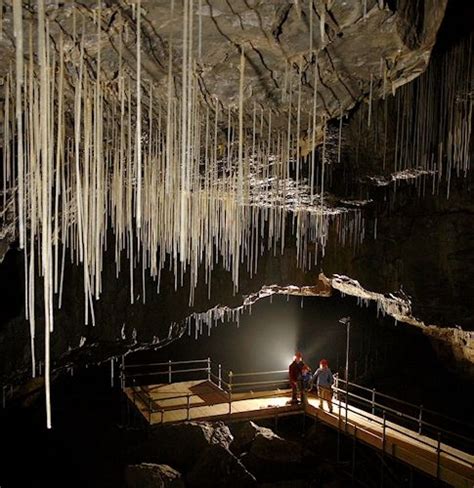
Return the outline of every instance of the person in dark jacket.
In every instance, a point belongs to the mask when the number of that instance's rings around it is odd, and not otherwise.
[[[292,390],[292,398],[291,403],[298,403],[298,389],[300,392],[302,395],[302,370],[305,365],[303,361],[302,352],[296,352],[293,361],[289,366],[289,377],[290,383]]]
[[[301,373],[303,390],[305,391],[309,391],[312,379],[312,377],[311,368],[306,364],[305,363],[303,367]]]
[[[321,359],[319,368],[315,372],[312,379],[312,384],[316,384],[319,400],[319,405],[322,410],[323,407],[323,399],[327,402],[329,411],[332,413],[332,386],[334,382],[333,376],[326,359]]]

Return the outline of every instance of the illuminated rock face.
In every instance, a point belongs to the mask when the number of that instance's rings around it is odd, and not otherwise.
[[[142,305],[143,295],[140,256],[130,288],[129,263],[122,255],[120,277],[116,281],[113,251],[104,257],[99,252],[88,264],[103,269],[100,299],[94,306],[97,328],[84,327],[84,270],[66,263],[62,311],[54,311],[56,326],[51,338],[53,354],[58,359],[72,347],[69,360],[95,358],[94,349],[78,348],[82,343],[108,342],[112,353],[122,351],[116,341],[120,337],[126,347],[143,344],[163,344],[179,335],[192,312],[206,312],[217,306],[240,307],[245,298],[266,285],[310,287],[303,292],[326,296],[333,288],[318,277],[321,270],[329,277],[339,273],[358,280],[370,293],[396,292],[401,286],[412,299],[413,316],[427,324],[472,327],[469,304],[473,284],[468,273],[463,273],[463,262],[470,262],[472,245],[472,199],[461,181],[446,201],[444,196],[418,198],[421,186],[431,186],[432,167],[415,167],[396,153],[397,113],[395,109],[400,99],[387,96],[425,71],[447,1],[379,1],[315,2],[311,12],[307,2],[236,2],[193,0],[193,14],[193,56],[186,66],[196,79],[195,89],[204,107],[219,107],[218,134],[215,141],[215,159],[224,160],[231,150],[233,175],[238,179],[238,116],[242,112],[248,151],[253,127],[257,139],[266,141],[271,112],[271,144],[262,143],[265,164],[260,166],[250,158],[249,203],[258,210],[249,227],[255,229],[260,216],[269,224],[268,209],[287,212],[287,219],[275,233],[280,240],[264,237],[254,246],[254,267],[238,266],[239,251],[231,250],[240,231],[238,187],[232,181],[218,197],[232,205],[215,207],[227,215],[225,240],[225,257],[233,260],[233,271],[238,270],[238,293],[227,263],[214,266],[210,288],[199,272],[190,306],[189,275],[184,276],[184,287],[175,284],[176,269],[162,268],[160,295],[155,295],[156,283],[145,275],[146,303]],[[74,102],[77,72],[82,59],[89,77],[87,100],[93,100],[98,50],[101,46],[102,99],[116,108],[104,124],[113,133],[112,114],[118,115],[121,106],[116,103],[120,76],[135,90],[137,78],[136,11],[125,2],[103,1],[98,30],[96,2],[88,1],[76,8],[67,2],[56,11],[52,2],[46,2],[51,37],[56,40],[63,29],[64,61],[68,67],[64,77],[65,127],[72,155],[74,140]],[[141,43],[143,113],[147,112],[149,82],[153,87],[156,112],[160,111],[164,127],[168,90],[172,85],[174,101],[182,98],[183,11],[180,1],[172,14],[168,1],[142,0]],[[14,343],[14,355],[6,361],[9,369],[25,369],[29,359],[28,327],[20,318],[3,328],[5,348]],[[292,158],[310,156],[302,162],[299,186],[294,167],[276,184],[279,176],[270,149],[284,156],[284,132],[292,135]],[[0,236],[3,248],[15,236],[14,184],[12,180]],[[200,228],[189,232],[195,244],[208,220],[199,220],[208,185],[220,180],[207,177],[201,200],[188,199]],[[166,233],[178,259],[184,226],[180,212]],[[384,103],[375,104],[382,96],[388,102],[388,132],[395,136],[382,145],[373,134],[373,126],[382,134]],[[37,343],[43,343],[42,289],[35,289],[37,316]],[[111,170],[113,191],[101,200],[105,207],[116,203],[123,181]],[[136,99],[133,91],[127,136],[135,152]],[[162,191],[158,207],[170,212],[182,202]],[[317,176],[314,193],[308,184],[312,154],[319,173],[326,167],[326,179]],[[0,45],[4,59],[14,59],[15,45],[3,38]],[[358,149],[362,135],[360,119],[371,135],[363,153]],[[413,180],[416,186],[404,186],[391,193],[393,185],[399,180]],[[159,189],[150,186],[147,195],[152,209]],[[150,229],[163,229],[154,219],[158,212],[150,211]],[[155,178],[154,161],[150,160],[144,177]],[[101,237],[111,251],[114,247],[113,238],[104,232]],[[340,115],[350,115],[340,138]],[[385,194],[366,189],[374,184],[390,190]],[[95,203],[95,194],[85,192],[90,210]],[[142,134],[144,153],[149,134],[145,123]],[[69,217],[75,223],[74,199],[70,199]],[[107,152],[109,139],[90,161]],[[239,80],[243,51],[245,58],[245,77]],[[317,243],[319,247],[309,258],[305,251]],[[51,48],[59,65],[59,49],[54,43]],[[96,134],[91,113],[90,143]],[[65,195],[75,195],[75,184],[70,184]],[[333,226],[318,216],[334,216]],[[427,250],[422,249],[427,234],[431,245]],[[3,26],[13,36],[11,20]],[[414,101],[409,92],[400,103]],[[135,243],[135,226],[128,227]],[[93,216],[88,223],[92,229],[97,221]],[[174,114],[179,120],[185,111],[178,110]],[[37,22],[37,10],[31,11],[32,19]],[[36,32],[32,50],[38,50]],[[388,199],[400,203],[393,205],[383,204]],[[199,254],[192,264],[202,265]],[[135,189],[135,172],[129,183]],[[317,153],[309,153],[315,145],[320,147]],[[25,30],[25,54],[29,49]],[[119,68],[120,44],[123,63]],[[12,98],[15,85],[9,84]]]

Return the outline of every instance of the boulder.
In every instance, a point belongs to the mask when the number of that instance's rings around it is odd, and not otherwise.
[[[186,422],[179,424],[159,426],[153,429],[151,438],[140,452],[141,460],[168,464],[179,470],[187,472],[192,468],[202,453],[211,445],[218,445],[224,448],[228,449],[233,439],[233,437],[228,427],[223,422]]]
[[[295,442],[286,440],[274,433],[271,429],[265,428],[260,428],[251,445],[249,453],[262,462],[273,462],[287,464],[301,463],[303,456],[303,449],[300,444]]]
[[[129,488],[184,488],[185,486],[180,473],[169,466],[163,464],[144,463],[136,465],[131,465],[127,466],[125,475],[126,479],[126,486]]]
[[[304,460],[305,452],[301,445],[295,442],[286,440],[274,433],[271,429],[263,428],[257,426],[258,430],[247,452],[242,455],[241,459],[246,468],[256,476],[261,481],[275,481],[286,480],[300,476],[306,470]]]
[[[243,423],[236,426],[231,427],[234,439],[230,446],[231,451],[237,454],[241,454],[246,450],[250,448],[251,443],[255,440],[257,434],[261,433],[266,436],[270,437],[275,434],[268,428],[260,426],[251,421],[247,421]]]
[[[223,487],[230,488],[253,488],[257,486],[256,478],[249,472],[238,458],[234,456],[230,450],[220,445],[216,444],[210,446],[202,453],[191,472],[188,475],[186,479],[187,485],[191,488],[219,488]]]

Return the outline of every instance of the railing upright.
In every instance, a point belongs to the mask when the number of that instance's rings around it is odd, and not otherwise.
[[[384,409],[383,412],[383,423],[382,442],[382,449],[383,453],[385,453],[386,447],[386,413]]]
[[[110,363],[110,385],[112,389],[114,386],[114,358],[111,358]]]
[[[209,356],[207,359],[207,381],[210,382],[211,380],[211,360]]]
[[[385,461],[384,460],[386,448],[386,413],[384,409],[383,412],[383,419],[382,440],[382,444],[381,465],[381,481],[380,486],[383,488],[384,484],[384,471],[385,466],[384,465]]]
[[[375,404],[376,390],[374,387],[372,390],[372,399],[371,404],[372,408],[371,413],[372,411],[372,415],[375,415]]]
[[[345,404],[345,430],[347,433],[348,415],[348,395],[349,397],[348,388],[348,381],[346,378],[346,388],[345,395],[346,393]]]
[[[229,401],[229,410],[228,412],[230,417],[231,413],[232,397],[232,378],[233,374],[232,371],[229,371],[229,386],[228,384],[229,391],[228,395]]]
[[[168,362],[168,381],[170,385],[172,381],[172,363],[170,359]]]
[[[125,388],[126,384],[125,385],[126,381],[125,364],[125,359],[124,355],[122,355],[121,360],[121,370],[120,375],[121,373],[121,384],[122,390]]]
[[[437,441],[437,449],[436,454],[437,452],[437,459],[436,478],[439,479],[440,477],[440,464],[441,444],[441,434],[442,433],[438,432]]]
[[[420,405],[419,409],[418,424],[418,434],[420,434],[421,436],[422,430],[422,426],[423,422],[422,418],[423,410],[423,405]]]
[[[220,363],[218,366],[218,387],[221,388],[222,388],[222,366]]]

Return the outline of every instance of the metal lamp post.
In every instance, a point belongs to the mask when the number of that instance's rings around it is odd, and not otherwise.
[[[348,388],[349,380],[348,382],[349,375],[348,377],[349,369],[349,359],[350,337],[350,330],[351,320],[350,316],[340,318],[339,323],[346,326],[346,355],[345,376],[346,390],[345,394],[346,406],[345,419],[346,427],[347,429],[348,405]]]

